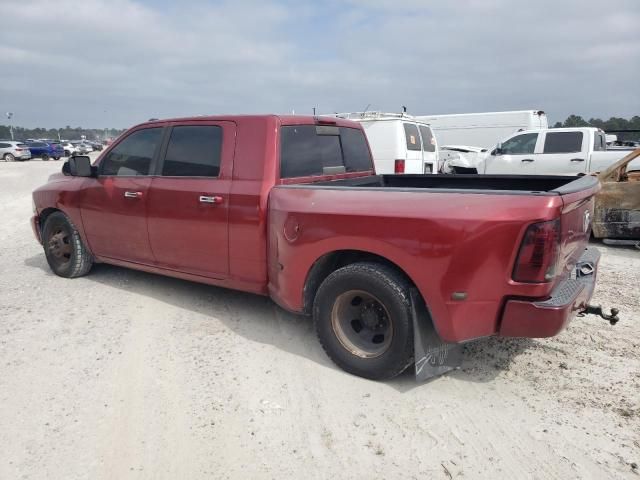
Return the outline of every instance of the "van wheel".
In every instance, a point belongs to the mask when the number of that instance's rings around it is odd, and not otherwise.
[[[73,278],[85,275],[90,269],[93,263],[91,254],[84,245],[80,236],[76,228],[69,218],[63,212],[55,212],[48,216],[45,222],[43,230],[43,243],[47,262],[54,273],[62,277]]]
[[[49,160],[49,156],[46,154],[42,154],[41,157],[42,161],[47,161]]]
[[[313,304],[314,325],[318,338],[328,356],[339,366],[346,371],[359,376],[375,380],[391,379],[404,371],[413,361],[413,328],[408,280],[390,266],[374,263],[355,263],[336,270],[326,278],[319,288]]]

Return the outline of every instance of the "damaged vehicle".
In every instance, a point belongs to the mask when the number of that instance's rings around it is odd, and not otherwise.
[[[593,237],[604,239],[604,243],[615,244],[633,244],[640,247],[640,165],[636,159],[640,159],[640,149],[636,149],[626,156],[599,174],[598,178],[602,187],[596,198],[593,223]]]

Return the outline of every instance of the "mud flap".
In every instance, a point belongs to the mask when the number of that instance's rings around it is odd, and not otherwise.
[[[412,288],[411,293],[412,310],[414,333],[414,345],[415,373],[416,381],[423,381],[443,374],[460,366],[462,362],[462,345],[443,342],[438,335],[425,305],[418,291]]]

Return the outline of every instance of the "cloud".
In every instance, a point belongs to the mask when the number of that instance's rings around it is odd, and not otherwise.
[[[124,0],[60,0],[56,2],[4,0],[3,17],[13,19],[0,30],[0,56],[3,60],[0,107],[15,112],[15,123],[26,126],[82,125],[89,127],[124,127],[148,118],[208,113],[310,112],[313,106],[324,112],[362,110],[368,103],[375,109],[398,111],[403,104],[416,114],[469,112],[532,108],[544,109],[556,120],[575,112],[584,116],[629,116],[640,113],[640,98],[636,86],[640,68],[640,5],[636,0],[593,1],[537,1],[477,0],[460,2],[364,0],[310,2],[288,1],[231,1],[159,2]]]

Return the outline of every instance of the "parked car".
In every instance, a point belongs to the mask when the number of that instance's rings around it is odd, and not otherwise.
[[[93,152],[93,147],[88,143],[84,141],[76,141],[71,143],[75,146],[76,150],[75,154],[78,155],[84,155]]]
[[[62,144],[64,151],[64,155],[67,157],[77,154],[77,146],[70,142],[63,142]]]
[[[609,239],[619,243],[632,243],[640,246],[640,164],[633,160],[640,159],[640,149],[636,149],[598,175],[602,188],[596,197],[593,224],[593,234],[595,238]]]
[[[102,151],[103,149],[103,145],[99,142],[95,142],[91,141],[93,142],[87,142],[92,146],[93,150],[94,151]]]
[[[442,173],[475,174],[483,170],[484,153],[488,150],[481,147],[477,147],[460,145],[445,145],[441,147],[439,152],[442,165],[441,169]]]
[[[437,142],[429,125],[405,113],[357,112],[336,114],[338,117],[353,120],[361,123],[366,133],[373,157],[377,172],[382,174],[401,173],[421,174],[426,173],[437,173],[440,168]]]
[[[28,142],[27,145],[30,151],[32,157],[36,157],[40,158],[44,161],[47,161],[51,158],[58,160],[65,155],[64,149],[60,143],[38,141]]]
[[[562,128],[530,130],[519,132],[504,140],[490,151],[484,162],[484,174],[511,174],[522,175],[526,174],[545,175],[575,175],[601,172],[623,157],[626,152],[618,150],[607,151],[605,132],[596,128],[586,127],[584,128]]]
[[[463,342],[488,336],[549,337],[563,330],[574,314],[586,308],[594,288],[600,254],[588,245],[595,194],[600,186],[596,177],[541,177],[417,175],[376,175],[362,123],[336,118],[302,116],[248,115],[187,118],[143,123],[128,130],[91,165],[89,156],[72,157],[50,181],[33,192],[34,208],[32,227],[54,274],[70,278],[88,274],[93,262],[102,262],[270,296],[286,310],[312,315],[319,341],[335,363],[350,373],[373,379],[392,378],[414,361],[414,342],[432,322],[443,342]]]
[[[6,140],[0,140],[0,158],[6,161],[12,161],[16,160],[21,161],[29,160],[31,158],[31,154],[29,149],[26,144],[18,141]]]
[[[548,128],[548,121],[545,111],[532,109],[517,111],[490,112],[438,115],[429,115],[415,116],[418,120],[428,123],[441,144],[452,145],[471,145],[483,148],[492,148],[502,139],[522,130],[526,130]]]

